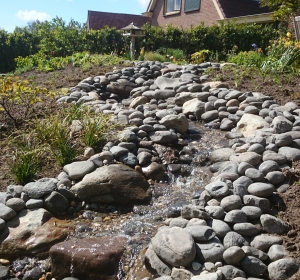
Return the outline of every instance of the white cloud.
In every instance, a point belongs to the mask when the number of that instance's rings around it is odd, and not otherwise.
[[[149,0],[138,0],[138,2],[143,8],[147,8],[149,3]]]
[[[45,12],[38,12],[35,10],[27,11],[26,9],[25,11],[19,10],[16,16],[20,19],[27,22],[30,21],[40,20],[41,21],[50,20],[50,15],[49,15]]]

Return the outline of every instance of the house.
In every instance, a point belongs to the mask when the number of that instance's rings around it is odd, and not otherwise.
[[[204,22],[205,25],[211,25],[220,21],[236,20],[237,23],[247,22],[248,23],[264,23],[273,21],[270,17],[271,14],[267,8],[259,8],[259,0],[150,0],[147,10],[142,16],[150,17],[152,26],[164,26],[170,24],[184,28],[189,28],[192,26],[196,26]]]
[[[115,27],[116,29],[120,29],[128,25],[133,22],[136,25],[140,27],[147,23],[151,21],[151,18],[140,15],[129,14],[115,13],[106,12],[88,11],[88,16],[86,25],[86,29],[89,30],[98,30],[103,28],[106,26],[111,27]]]

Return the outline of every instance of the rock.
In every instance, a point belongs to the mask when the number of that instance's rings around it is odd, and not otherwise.
[[[248,219],[255,219],[259,218],[262,214],[262,210],[258,207],[254,206],[245,206],[240,209],[246,214]]]
[[[279,166],[278,163],[272,160],[268,160],[264,161],[264,162],[260,164],[259,169],[264,175],[265,176],[270,172],[279,170]]]
[[[44,204],[44,203],[43,199],[29,199],[26,203],[26,208],[31,209],[38,208],[42,208]]]
[[[21,185],[9,185],[7,188],[7,194],[9,194],[16,198],[20,198],[21,196],[21,194],[23,190],[23,186]],[[0,202],[4,204],[1,200],[0,201]]]
[[[274,172],[269,172],[266,176],[266,178],[271,184],[276,185],[280,184],[281,183],[285,180],[285,177],[281,171],[272,171]]]
[[[254,236],[258,234],[259,232],[259,230],[253,224],[249,223],[238,223],[233,225],[233,230],[243,236]]]
[[[293,161],[298,161],[300,158],[300,150],[295,148],[287,147],[282,147],[280,148],[279,149],[278,154],[283,155],[287,158],[287,160],[292,162]]]
[[[43,208],[30,210],[24,209],[13,219],[7,222],[7,227],[1,235],[0,254],[0,258],[3,257],[10,259],[20,258],[23,256],[27,256],[47,251],[53,244],[65,239],[73,229],[74,223],[73,221],[62,221],[55,218],[51,218],[52,214]]]
[[[119,203],[123,205],[135,201],[144,201],[149,199],[149,195],[148,191],[149,185],[145,178],[138,172],[127,166],[119,164],[112,164],[112,165],[100,167],[93,172],[86,175],[85,176],[82,181],[74,185],[70,190],[79,196],[81,200],[96,202],[113,203],[111,202]]]
[[[271,127],[273,127],[273,132],[276,133],[284,133],[292,130],[293,126],[293,123],[284,117],[282,116],[278,116],[274,118],[272,122]]]
[[[52,277],[59,279],[61,279],[70,275],[70,267],[72,267],[72,276],[82,279],[90,280],[95,279],[110,279],[117,278],[117,274],[119,270],[119,263],[127,242],[127,239],[123,237],[116,237],[104,236],[95,238],[71,239],[57,244],[52,247],[49,252],[52,264],[51,269]]]
[[[156,254],[163,260],[167,263],[173,266],[189,266],[195,258],[196,253],[196,249],[195,244],[191,235],[181,228],[177,227],[168,228],[170,227],[164,227],[159,229],[156,235],[151,239],[151,243]]]
[[[210,163],[222,162],[227,161],[229,160],[231,156],[235,154],[235,151],[233,149],[229,148],[220,148],[210,153],[209,158]]]
[[[214,110],[206,112],[201,115],[201,119],[206,122],[209,122],[214,120],[218,118],[219,116],[219,112],[217,110]]]
[[[151,267],[151,271],[155,276],[170,275],[171,275],[172,269],[171,271],[171,266],[163,262],[157,255],[154,251],[153,248],[152,244],[150,243],[148,248],[145,254],[145,262],[147,267],[149,266]]]
[[[283,241],[281,237],[264,234],[260,234],[262,235],[255,236],[250,245],[255,248],[260,250],[264,252],[267,252],[271,246],[277,244],[277,245],[281,245]]]
[[[116,94],[121,98],[128,98],[130,95],[130,93],[136,86],[137,85],[125,79],[120,79],[116,82],[112,82],[106,86],[106,90],[109,92]]]
[[[0,279],[2,280],[11,279],[9,278],[10,274],[10,270],[9,266],[2,266],[1,264],[0,269]]]
[[[220,197],[224,197],[229,193],[229,189],[226,183],[221,181],[215,181],[205,186],[205,190],[213,197],[220,198]]]
[[[29,183],[24,186],[23,191],[23,192],[27,194],[30,198],[37,199],[49,194],[56,189],[57,185],[55,180],[51,178],[44,178],[42,179],[37,180],[39,181]]]
[[[294,259],[288,258],[279,260],[273,262],[268,265],[268,270],[269,276],[271,280],[284,280],[289,278],[295,274],[298,271],[299,267],[299,266]]]
[[[258,170],[254,168],[248,168],[245,172],[245,176],[249,177],[249,178],[255,182],[259,182],[264,181],[264,175]]]
[[[224,217],[225,215],[224,209],[220,206],[207,206],[206,205],[205,210],[209,215],[211,217],[215,219],[220,219]]]
[[[192,236],[195,241],[207,241],[215,237],[216,234],[211,227],[198,225],[192,225],[184,229]]]
[[[191,278],[185,278],[183,279],[200,280],[221,280],[222,278],[222,273],[217,271],[218,272],[214,272],[203,271],[200,275],[194,276]],[[173,278],[176,279],[180,279],[178,278]]]
[[[243,223],[247,222],[247,216],[242,210],[238,210],[236,209],[228,212],[225,216],[224,221],[230,223]]]
[[[247,241],[239,234],[235,232],[232,231],[227,233],[223,240],[223,244],[225,248],[226,249],[227,249],[233,246],[237,246],[240,247],[249,245]]]
[[[25,208],[25,203],[23,199],[19,198],[13,198],[9,199],[6,203],[6,207],[7,206],[17,212],[19,212]]]
[[[197,243],[196,246],[197,253],[196,254],[196,258],[200,263],[211,262],[216,263],[214,262],[222,261],[223,257],[224,247],[221,243],[218,238],[214,238],[206,242]]]
[[[177,132],[182,133],[186,133],[188,129],[189,125],[188,119],[186,118],[184,114],[181,114],[177,115],[170,115],[166,116],[161,119],[160,123],[165,126],[169,129],[175,129]]]
[[[152,156],[151,153],[147,152],[142,152],[138,154],[137,157],[138,161],[140,166],[144,166],[149,164],[151,161]]]
[[[257,258],[261,260],[262,261],[266,261],[268,259],[268,255],[262,251],[253,247],[249,246],[243,246],[242,248],[245,253],[246,256],[252,256]]]
[[[14,210],[7,206],[1,203],[0,204],[0,218],[6,221],[7,221],[11,219],[17,215],[17,214]]]
[[[138,160],[136,156],[132,153],[130,152],[126,152],[126,153],[122,155],[119,157],[119,161],[133,168],[138,164]]]
[[[181,214],[182,218],[189,219],[196,218],[205,219],[209,219],[209,215],[204,211],[200,209],[201,208],[195,205],[183,205],[183,206],[181,210]]]
[[[187,225],[189,221],[190,220],[185,219],[181,217],[177,217],[179,218],[174,218],[170,221],[169,226],[172,227],[176,226],[178,227],[185,228]]]
[[[61,213],[66,211],[69,205],[69,203],[67,199],[62,195],[58,192],[54,191],[52,193],[45,197],[44,202],[44,206],[49,212],[54,213],[56,214]]]
[[[169,131],[156,131],[154,132],[150,132],[149,135],[150,140],[154,142],[155,143],[162,144],[166,144],[176,142],[178,138],[176,133]]]
[[[270,206],[270,202],[269,200],[265,198],[261,198],[253,195],[245,195],[243,198],[244,204],[247,206],[254,206],[258,207],[263,211],[261,212],[265,213],[269,210]]]
[[[131,101],[131,102],[129,106],[129,108],[135,108],[140,105],[145,104],[149,102],[149,99],[145,96],[139,96],[135,98]]]
[[[176,105],[181,106],[186,102],[191,100],[194,99],[200,101],[206,101],[210,94],[209,92],[181,92],[177,94],[176,95],[174,99]]]
[[[275,190],[275,188],[272,184],[262,183],[252,183],[248,188],[248,192],[253,195],[256,196],[264,198],[271,196]]]
[[[125,148],[120,146],[113,146],[110,150],[110,151],[115,158],[119,158],[121,156],[126,153],[128,153],[128,149]]]
[[[256,131],[257,130],[265,127],[269,127],[269,124],[261,117],[256,115],[250,114],[244,114],[240,120],[237,124],[237,131],[238,131],[243,134],[244,137],[254,136]]]
[[[232,246],[224,251],[223,256],[224,261],[229,265],[235,265],[239,263],[245,256],[245,252],[240,247],[236,246]]]
[[[261,155],[258,154],[254,152],[246,152],[244,153],[230,156],[230,161],[236,162],[238,163],[245,162],[250,164],[254,166],[259,164],[261,160]]]
[[[246,273],[252,276],[258,277],[263,274],[267,270],[267,266],[260,260],[252,256],[246,256],[240,263],[241,266]]]
[[[227,233],[231,231],[231,229],[228,225],[228,224],[221,220],[216,219],[212,219],[208,221],[208,225],[214,230],[218,238],[223,239],[226,235]]]
[[[205,220],[197,218],[193,218],[189,220],[188,221],[188,222],[186,226],[187,227],[196,225],[203,226],[207,226],[207,224]]]
[[[142,168],[143,172],[148,179],[158,180],[158,181],[163,179],[165,175],[165,170],[163,166],[164,165],[159,164],[155,162],[151,162],[148,166]]]
[[[9,193],[5,192],[0,192],[0,203],[5,204],[6,204],[6,202],[10,199],[14,197]]]
[[[224,265],[224,266],[217,268],[222,271],[223,277],[222,279],[229,280],[234,279],[238,277],[241,277],[246,278],[246,276],[245,272],[239,269],[234,266],[230,265]]]
[[[189,115],[193,115],[197,120],[200,120],[201,119],[201,115],[205,112],[205,103],[196,98],[185,102],[182,106],[182,113],[187,116]]]
[[[280,154],[279,154],[276,152],[269,152],[271,151],[268,152],[263,154],[263,160],[264,162],[269,160],[274,161],[280,165],[280,164],[284,164],[287,160],[287,159],[284,155]]]
[[[269,259],[270,257],[271,262],[278,261],[276,260],[282,259],[288,255],[288,253],[283,245],[272,245],[269,250],[268,253]]]
[[[220,206],[223,207],[224,211],[227,212],[232,211],[230,210],[238,209],[242,206],[242,202],[240,196],[236,195],[229,195],[231,196],[224,197],[221,201]]]
[[[260,220],[264,230],[269,233],[274,234],[281,234],[285,233],[289,230],[289,226],[280,219],[275,217],[268,214],[263,214],[262,216],[261,214]]]

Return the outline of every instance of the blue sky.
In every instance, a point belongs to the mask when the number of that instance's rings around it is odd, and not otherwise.
[[[150,0],[0,0],[0,29],[3,29],[9,32],[12,32],[16,26],[22,27],[26,26],[28,22],[38,19],[41,21],[46,20],[50,20],[57,16],[68,22],[72,19],[81,23],[87,22],[87,11],[89,10],[120,13],[133,14],[140,14],[146,11],[149,1]]]

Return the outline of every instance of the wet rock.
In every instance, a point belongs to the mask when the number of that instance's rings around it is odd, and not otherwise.
[[[294,259],[288,258],[279,260],[273,262],[268,265],[268,270],[269,276],[271,280],[284,280],[289,278],[297,272],[299,268],[299,266]]]
[[[117,275],[119,268],[119,263],[127,242],[127,239],[123,237],[115,237],[103,236],[105,237],[78,239],[80,240],[73,239],[54,245],[49,252],[52,264],[51,269],[52,277],[60,279],[70,275],[70,268],[72,268],[72,276],[82,279],[90,280],[95,279],[111,279],[118,276]]]
[[[39,181],[29,183],[24,186],[23,191],[25,193],[31,198],[36,199],[40,198],[48,194],[49,194],[56,189],[57,185],[55,180],[51,178],[45,178],[38,180]]]
[[[142,168],[143,172],[147,178],[155,180],[159,180],[158,181],[163,179],[165,175],[165,170],[163,166],[164,165],[159,164],[155,162],[150,163],[147,167],[144,167]]]
[[[181,211],[184,205],[189,205],[189,202],[187,201],[182,201],[180,202],[179,202],[172,204],[168,207],[167,213],[167,217],[169,218],[172,217],[177,217],[181,215]]]
[[[82,200],[94,202],[102,202],[103,200],[110,199],[110,202],[116,202],[124,205],[133,201],[144,201],[150,198],[148,191],[149,185],[145,178],[138,172],[127,166],[119,164],[113,164],[108,166],[104,166],[85,176],[82,181],[74,185],[70,190],[79,196]]]
[[[190,234],[183,229],[178,227],[174,227],[170,228],[166,227],[164,228],[160,228],[156,235],[151,239],[151,243],[156,254],[163,260],[169,264],[176,267],[183,266],[187,266],[191,264],[194,259],[196,254],[196,250],[194,241]]]

